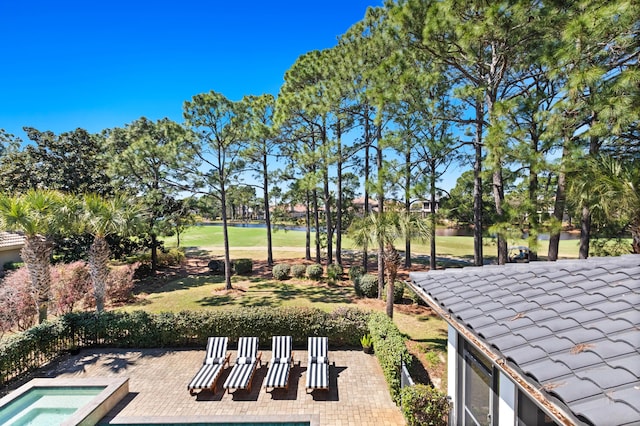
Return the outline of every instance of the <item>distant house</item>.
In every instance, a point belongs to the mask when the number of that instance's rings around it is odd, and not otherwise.
[[[18,234],[1,231],[0,234],[0,270],[2,270],[2,265],[8,262],[20,262],[21,260],[20,252],[24,245],[24,236]]]
[[[365,213],[365,197],[358,197],[353,200],[353,206],[357,213],[361,214]],[[378,212],[378,201],[373,199],[368,199],[368,212]]]
[[[419,213],[423,217],[424,217],[433,212],[437,212],[439,208],[439,199],[436,199],[433,204],[433,209],[431,204],[432,204],[430,200],[418,200],[411,203],[410,208],[411,213]]]
[[[640,425],[640,254],[619,257],[461,268],[411,274],[411,286],[448,324],[448,392],[454,403],[454,425]]]

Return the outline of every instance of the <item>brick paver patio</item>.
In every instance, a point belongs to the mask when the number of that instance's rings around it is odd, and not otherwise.
[[[257,369],[251,392],[238,391],[233,394],[223,393],[221,387],[230,369],[225,368],[219,381],[216,394],[206,391],[191,397],[185,387],[203,362],[204,350],[169,350],[165,349],[133,350],[106,349],[102,350],[86,350],[56,364],[40,375],[47,377],[129,377],[129,394],[102,421],[113,424],[160,422],[176,422],[180,419],[196,422],[221,421],[276,421],[299,420],[310,421],[312,425],[350,426],[371,425],[405,425],[401,411],[391,400],[382,371],[375,357],[356,350],[330,351],[330,391],[316,391],[310,394],[305,392],[306,351],[294,351],[296,363],[291,373],[289,389],[266,393],[262,386],[271,352],[262,351],[263,366]],[[232,365],[236,351],[232,351]]]

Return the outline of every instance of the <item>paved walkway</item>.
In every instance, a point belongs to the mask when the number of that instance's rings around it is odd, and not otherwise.
[[[372,425],[405,425],[400,409],[391,400],[382,371],[375,357],[356,350],[330,351],[330,391],[316,391],[310,394],[305,393],[306,351],[294,351],[295,365],[291,373],[289,389],[266,393],[262,386],[271,354],[269,350],[262,353],[263,364],[256,372],[251,393],[237,390],[234,394],[224,393],[220,388],[230,369],[226,367],[219,381],[216,394],[206,391],[191,397],[185,387],[203,362],[204,351],[152,349],[148,350],[128,350],[106,349],[102,350],[86,350],[55,365],[45,371],[44,377],[129,377],[129,394],[103,420],[111,424],[146,423],[152,421],[175,422],[179,418],[194,421],[255,421],[259,418],[267,421],[307,420],[313,425],[349,426]],[[231,351],[231,366],[236,352]]]

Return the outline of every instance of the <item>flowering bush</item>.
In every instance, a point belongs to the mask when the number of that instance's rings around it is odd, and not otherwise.
[[[107,299],[112,303],[123,303],[131,300],[134,286],[134,274],[140,264],[135,263],[133,264],[120,266],[111,268],[107,282]]]
[[[32,326],[36,320],[38,312],[35,296],[26,267],[22,267],[17,270],[8,273],[0,284],[0,337],[4,332],[16,329],[25,330]]]
[[[51,288],[54,305],[54,311],[58,314],[62,314],[72,312],[77,303],[82,302],[82,307],[92,305],[93,294],[92,283],[87,264],[83,261],[77,261],[69,264],[58,264],[51,270],[52,280],[52,286]]]

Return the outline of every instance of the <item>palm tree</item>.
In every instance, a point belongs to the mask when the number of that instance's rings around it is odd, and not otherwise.
[[[592,204],[591,209],[595,211],[601,210],[608,219],[613,219],[625,224],[632,237],[632,249],[634,253],[640,254],[640,161],[636,160],[626,163],[609,156],[603,155],[590,161],[588,165],[590,172],[582,175],[591,181],[584,184],[591,187],[590,192]]]
[[[97,311],[101,312],[104,308],[104,302],[106,290],[106,285],[109,274],[109,268],[108,264],[111,253],[106,237],[115,234],[125,235],[130,234],[139,224],[140,211],[137,206],[131,203],[129,199],[119,196],[107,199],[95,194],[86,194],[83,200],[83,212],[80,223],[83,230],[93,235],[94,239],[88,253],[89,270],[93,285]]]
[[[21,255],[29,273],[31,284],[35,290],[38,307],[38,315],[40,324],[47,319],[51,283],[50,266],[50,259],[54,248],[50,238],[54,233],[59,232],[67,226],[72,216],[73,204],[65,202],[69,199],[57,191],[39,190],[30,190],[24,194],[10,196],[4,194],[0,195],[0,223],[3,229],[25,233],[25,241]]]
[[[395,246],[395,242],[400,239],[420,239],[425,241],[430,238],[430,226],[427,221],[406,212],[386,211],[381,214],[377,213],[372,213],[354,222],[348,231],[355,244],[363,248],[374,244],[385,249],[378,252],[378,297],[382,298],[384,287],[385,264],[388,271],[388,278],[386,312],[389,317],[393,317],[393,302],[394,284],[398,267],[400,263],[400,258]]]

